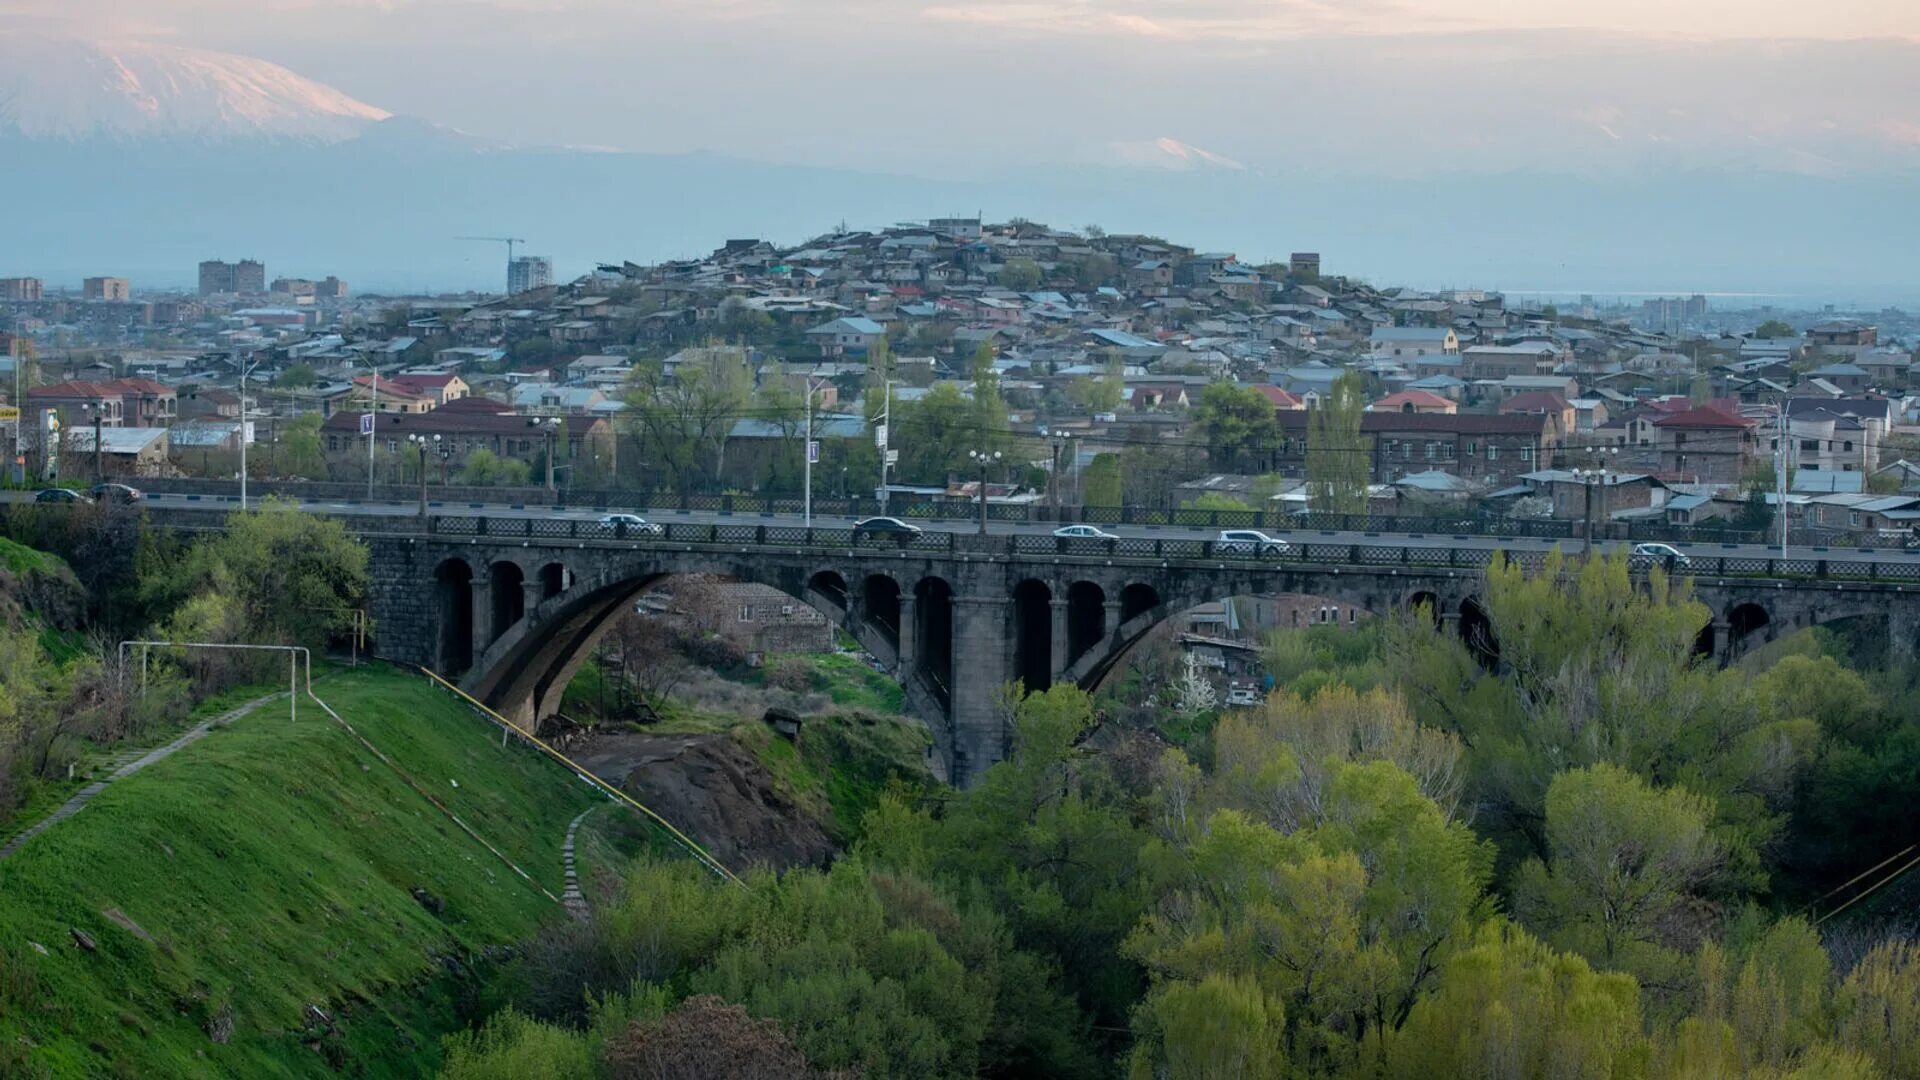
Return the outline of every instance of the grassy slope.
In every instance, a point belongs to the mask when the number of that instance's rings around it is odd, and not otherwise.
[[[309,702],[292,725],[282,705],[269,706],[104,792],[86,810],[37,838],[0,867],[0,1075],[314,1075],[344,1063],[348,1075],[421,1075],[436,1063],[438,1036],[455,1018],[443,961],[520,938],[560,912],[555,904],[467,836]],[[326,678],[316,688],[359,731],[554,894],[561,892],[560,848],[567,822],[595,799],[562,769],[515,745],[502,750],[498,737],[426,681],[379,668]],[[235,1019],[232,1042],[217,1046],[204,1031],[209,1018],[227,1006]],[[326,1009],[336,1031],[305,1033],[309,1003]],[[117,907],[153,937],[151,944],[102,915]],[[444,900],[445,911],[433,915],[410,894],[417,886]],[[91,955],[75,947],[68,928],[85,930],[99,945]]]

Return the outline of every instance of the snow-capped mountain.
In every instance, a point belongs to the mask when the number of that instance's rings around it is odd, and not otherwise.
[[[1138,142],[1119,142],[1110,144],[1109,149],[1114,163],[1131,167],[1160,169],[1173,171],[1214,170],[1243,171],[1247,167],[1241,162],[1170,137]]]
[[[59,139],[181,137],[218,140],[268,137],[334,142],[352,138],[390,114],[270,62],[236,55],[151,42],[104,42],[0,30],[0,133]]]

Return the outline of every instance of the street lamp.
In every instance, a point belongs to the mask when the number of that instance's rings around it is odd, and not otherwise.
[[[417,448],[419,463],[419,516],[425,519],[427,512],[427,471],[428,447],[439,443],[442,437],[438,434],[428,435],[420,433],[409,433],[406,440]]]
[[[545,461],[545,487],[548,492],[553,492],[555,488],[553,442],[557,429],[562,422],[560,417],[548,417],[544,419],[534,418],[529,420],[529,425],[541,429],[544,441]]]
[[[1576,468],[1571,471],[1583,486],[1584,554],[1591,556],[1593,548],[1595,516],[1592,509],[1593,501],[1593,487],[1597,482],[1599,489],[1600,511],[1599,517],[1604,520],[1606,513],[1606,487],[1608,472],[1608,456],[1619,454],[1619,447],[1593,447],[1587,452],[1600,462],[1597,467]]]
[[[104,416],[107,402],[103,399],[97,403],[88,402],[82,404],[83,411],[92,413],[94,430],[94,479],[96,484],[104,482],[102,430]]]
[[[989,466],[1001,460],[1002,454],[998,451],[989,452],[974,450],[969,452],[969,458],[977,462],[980,469],[980,487],[979,491],[980,511],[980,534],[984,536],[988,534],[988,519],[987,482]]]
[[[1064,520],[1063,509],[1064,498],[1062,478],[1060,472],[1060,462],[1063,450],[1071,452],[1073,432],[1062,431],[1054,433],[1052,444],[1053,453],[1052,468],[1049,477],[1055,521]],[[1070,456],[1069,461],[1077,460]]]

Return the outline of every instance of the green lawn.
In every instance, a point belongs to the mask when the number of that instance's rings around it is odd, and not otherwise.
[[[308,701],[293,724],[278,701],[107,790],[77,816],[52,827],[0,866],[0,1076],[278,1076],[307,1075],[418,1076],[436,1067],[439,1036],[456,1023],[461,972],[492,946],[508,944],[561,914],[558,906],[470,837]],[[326,677],[315,688],[367,739],[557,897],[562,887],[561,845],[568,821],[599,798],[567,771],[517,744],[503,748],[496,732],[421,678],[371,667]],[[232,1040],[218,1044],[206,1034],[211,1019],[229,1014]],[[146,933],[143,938],[104,914],[116,909]],[[98,951],[77,948],[70,928],[90,934]],[[444,907],[436,914],[413,896],[417,888]]]

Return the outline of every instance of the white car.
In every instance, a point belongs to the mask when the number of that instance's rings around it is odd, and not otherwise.
[[[599,524],[610,531],[641,535],[662,535],[664,530],[661,525],[648,522],[638,515],[627,513],[608,513],[599,518]]]
[[[1250,554],[1265,557],[1276,557],[1285,555],[1290,549],[1290,545],[1285,541],[1270,536],[1258,530],[1237,529],[1220,531],[1215,542],[1215,550],[1220,553],[1237,554]]]
[[[1634,545],[1629,556],[1629,567],[1635,569],[1648,569],[1657,565],[1670,572],[1677,569],[1690,567],[1690,560],[1688,556],[1667,544],[1659,543],[1642,543]]]
[[[1104,531],[1092,525],[1082,524],[1062,526],[1054,530],[1052,535],[1056,537],[1074,539],[1116,540],[1120,538],[1115,535]]]

